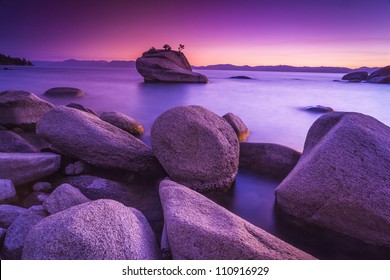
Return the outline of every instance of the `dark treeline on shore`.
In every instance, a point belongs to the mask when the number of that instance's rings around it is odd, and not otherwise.
[[[5,55],[0,53],[0,65],[12,65],[29,66],[33,66],[32,62],[24,58],[20,58],[10,57],[9,55]]]

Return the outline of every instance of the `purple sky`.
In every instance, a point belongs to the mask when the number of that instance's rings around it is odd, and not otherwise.
[[[302,66],[383,66],[390,64],[390,0],[384,0],[224,0],[191,1],[165,0],[108,0],[104,1],[90,0],[0,0],[0,53],[24,57],[31,60],[62,60],[71,58],[82,59],[121,59],[126,60],[135,59],[145,50],[153,46],[160,48],[168,42],[175,50],[179,43],[185,44],[185,53],[193,65],[228,63],[239,65],[275,65],[284,64]]]

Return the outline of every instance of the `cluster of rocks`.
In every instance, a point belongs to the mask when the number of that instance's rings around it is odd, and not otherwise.
[[[2,237],[2,258],[14,259],[162,259],[161,249],[168,250],[173,259],[313,259],[313,257],[242,219],[203,196],[201,192],[229,190],[240,168],[284,179],[276,190],[276,204],[282,211],[311,223],[332,229],[374,244],[390,247],[390,234],[389,150],[390,128],[370,117],[354,113],[330,113],[318,119],[308,133],[303,154],[286,147],[274,144],[239,142],[248,136],[249,131],[240,118],[230,113],[221,117],[200,106],[182,106],[170,109],[156,119],[151,130],[152,149],[134,136],[144,131],[135,120],[120,113],[105,113],[99,117],[85,108],[74,105],[55,107],[30,93],[13,91],[0,92],[0,107],[6,107],[11,113],[5,117],[0,114],[0,144],[0,225]],[[16,133],[27,124],[36,137],[47,143],[43,151]],[[108,179],[114,173],[120,174],[123,178]]]
[[[346,74],[341,78],[345,80],[352,82],[359,82],[366,81],[371,83],[390,84],[390,66],[386,66],[375,71],[370,74],[368,72],[364,71],[358,71]]]

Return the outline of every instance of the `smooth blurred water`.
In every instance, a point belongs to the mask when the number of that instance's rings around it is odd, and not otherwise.
[[[55,68],[33,67],[14,67],[11,71],[0,71],[0,91],[14,89],[30,91],[56,105],[65,105],[71,102],[79,103],[99,113],[107,111],[119,111],[137,119],[145,128],[145,135],[141,138],[150,146],[150,129],[154,121],[161,113],[175,106],[196,104],[201,105],[220,115],[231,112],[241,117],[251,131],[248,142],[265,142],[282,144],[301,151],[309,127],[321,115],[303,110],[305,106],[316,105],[330,106],[337,111],[354,111],[370,115],[390,126],[390,85],[339,82],[343,74],[268,72],[221,71],[200,71],[210,79],[209,84],[145,84],[135,69],[90,68]],[[318,257],[325,258],[390,258],[390,253],[385,250],[365,245],[355,240],[324,230],[297,224],[274,208],[274,190],[279,182],[275,180],[240,171],[235,184],[231,191],[226,194],[209,196],[217,202],[250,222]],[[42,95],[48,88],[61,86],[81,88],[87,94],[81,98],[49,98]],[[253,78],[249,80],[230,79],[229,77],[243,75]]]

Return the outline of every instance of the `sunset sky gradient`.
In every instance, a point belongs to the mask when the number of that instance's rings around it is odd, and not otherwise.
[[[160,49],[166,42],[176,49],[180,42],[186,46],[184,51],[192,64],[196,66],[227,63],[238,65],[274,65],[315,66],[344,66],[349,67],[372,66],[384,66],[390,64],[390,0],[224,0],[191,1],[165,0],[107,0],[103,1],[81,0],[56,1],[52,0],[0,0],[0,53],[35,60],[63,60],[71,58],[90,60],[134,60],[152,46]]]

